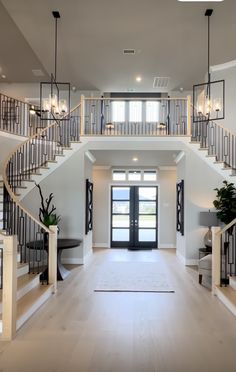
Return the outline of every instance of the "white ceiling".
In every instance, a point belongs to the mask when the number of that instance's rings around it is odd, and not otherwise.
[[[207,65],[207,20],[204,14],[206,7],[214,7],[214,13],[212,19],[212,65],[219,64],[236,59],[235,37],[236,31],[235,15],[236,11],[236,0],[228,0],[218,3],[207,2],[187,3],[174,0],[44,0],[1,0],[5,7],[17,26],[29,45],[27,50],[21,47],[20,37],[4,31],[4,38],[1,34],[1,49],[0,66],[3,60],[9,70],[8,78],[12,81],[22,81],[27,77],[27,81],[34,81],[31,70],[42,63],[49,74],[53,69],[53,52],[54,22],[51,14],[51,10],[59,10],[62,17],[59,23],[59,75],[61,80],[67,80],[80,89],[108,91],[126,91],[131,88],[140,91],[161,91],[152,87],[154,76],[167,76],[171,77],[169,90],[174,90],[179,88],[190,89],[194,83],[201,82],[206,71]],[[139,52],[134,56],[124,56],[122,52],[123,48],[134,48]],[[4,28],[8,29],[16,27],[5,16]],[[135,80],[135,75],[140,75],[144,78],[139,85]],[[29,75],[22,73],[23,66],[27,70]]]
[[[7,78],[6,81],[11,82],[39,82],[40,78],[35,77],[32,72],[32,69],[40,69],[47,77],[47,74],[42,64],[20,31],[3,6],[0,1],[0,47],[0,82],[5,82],[5,79],[2,79],[1,74],[6,75]]]
[[[130,150],[121,150],[123,151],[115,150],[90,150],[90,151],[96,159],[95,166],[111,166],[134,167],[146,167],[169,166],[174,166],[176,165],[175,161],[174,161],[179,152],[175,151],[159,150],[153,151],[144,150],[146,151]],[[137,163],[132,160],[135,157],[139,158],[138,159]]]

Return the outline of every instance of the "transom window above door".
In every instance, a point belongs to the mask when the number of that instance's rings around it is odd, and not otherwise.
[[[127,170],[117,169],[112,171],[112,179],[113,181],[126,182],[135,182],[139,181],[150,182],[155,182],[157,179],[157,171],[155,170],[149,170],[133,169]]]

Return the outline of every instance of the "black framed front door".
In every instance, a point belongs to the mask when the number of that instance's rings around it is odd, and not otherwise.
[[[111,191],[111,247],[117,247],[121,248],[123,247],[132,249],[148,249],[157,248],[157,216],[158,194],[158,188],[155,186],[112,186]]]

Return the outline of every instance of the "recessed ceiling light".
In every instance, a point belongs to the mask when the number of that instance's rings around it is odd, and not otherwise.
[[[142,81],[142,77],[141,76],[137,76],[136,79],[137,82],[141,82]]]
[[[4,74],[3,74],[0,76],[4,79],[6,79],[6,75]]]
[[[135,162],[139,161],[138,160],[138,158],[137,157],[133,157],[132,161],[133,160]]]

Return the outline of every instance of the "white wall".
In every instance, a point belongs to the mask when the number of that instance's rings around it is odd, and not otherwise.
[[[159,173],[159,201],[160,212],[159,217],[159,248],[167,248],[176,247],[176,170],[160,170]]]
[[[222,65],[221,69],[217,71],[212,70],[214,71],[211,73],[211,80],[225,80],[225,120],[221,121],[219,121],[219,124],[223,125],[225,128],[229,129],[235,133],[236,133],[236,107],[235,103],[236,97],[236,62],[235,60],[235,64],[228,64]]]
[[[159,215],[159,248],[170,248],[176,246],[176,241],[175,226],[176,222],[175,205],[175,200],[176,170],[159,170],[157,184],[159,187],[159,206],[160,210]],[[118,184],[113,182],[112,181],[112,173],[111,169],[97,169],[95,168],[93,172],[94,188],[94,233],[93,238],[94,246],[106,247],[110,247],[109,235],[110,223],[110,188],[111,184]]]
[[[94,227],[93,234],[93,246],[108,247],[109,245],[108,237],[109,221],[109,204],[110,192],[109,185],[111,181],[111,173],[110,169],[93,169],[94,193],[94,208],[93,223]]]
[[[214,210],[213,201],[215,198],[216,193],[214,189],[222,185],[223,177],[221,176],[209,166],[208,166],[206,162],[198,157],[196,153],[186,148],[185,155],[177,165],[177,177],[178,181],[184,178],[185,184],[185,234],[183,238],[178,232],[177,235],[177,253],[185,264],[196,264],[198,259],[198,249],[204,246],[202,241],[207,230],[199,225],[199,215],[200,211],[205,211],[209,209]]]
[[[40,84],[32,83],[0,83],[0,93],[2,93],[14,98],[16,98],[23,101],[26,99],[24,98],[30,98],[39,99],[40,93]],[[92,97],[92,96],[96,97],[100,96],[100,92],[98,91],[79,91],[79,90],[75,92],[71,91],[71,108],[75,107],[80,101],[80,98],[81,94],[82,94],[88,97]]]
[[[53,192],[54,196],[53,202],[57,208],[56,212],[61,216],[59,237],[68,238],[83,239],[83,243],[80,247],[69,250],[63,252],[63,260],[67,263],[84,263],[86,259],[90,254],[92,250],[92,233],[85,237],[85,179],[89,177],[90,179],[92,172],[92,164],[86,159],[83,151],[81,150],[75,154],[64,163],[45,179],[40,183],[44,195],[47,196],[51,192]],[[34,188],[23,200],[23,204],[37,217],[40,204],[40,199],[38,189]]]
[[[25,138],[19,136],[13,135],[6,133],[0,131],[0,175],[2,175],[4,166],[4,164],[8,156],[14,150],[18,144],[22,143],[25,139]]]
[[[86,235],[85,232],[85,225],[84,227],[84,236],[83,241],[84,239],[83,248],[83,256],[85,259],[85,260],[90,256],[92,252],[93,240],[93,231],[89,231]],[[91,161],[85,155],[84,164],[84,187],[87,179],[91,182],[93,182],[93,165]],[[86,202],[85,197],[86,199],[86,189],[85,187],[84,200],[84,211]]]
[[[185,264],[186,252],[186,224],[187,218],[186,220],[187,210],[187,200],[186,190],[184,190],[184,234],[183,236],[180,232],[176,232],[176,253]],[[178,163],[177,166],[177,182],[179,182],[184,179],[184,189],[186,189],[186,185],[185,185],[187,181],[186,172],[186,155],[184,155]]]

